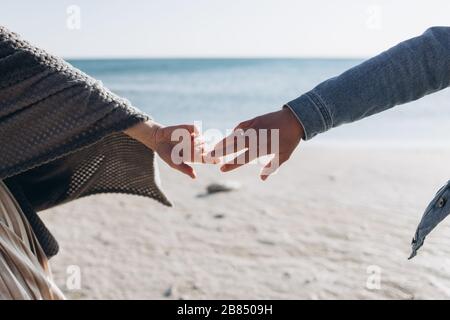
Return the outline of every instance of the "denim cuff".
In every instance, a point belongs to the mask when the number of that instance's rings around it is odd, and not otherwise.
[[[308,140],[312,138],[316,135],[325,131],[330,127],[331,118],[329,115],[329,113],[324,105],[320,103],[319,97],[315,97],[313,92],[309,92],[304,94],[298,98],[291,101],[285,104],[294,114],[300,123],[303,127],[304,131],[304,140]]]

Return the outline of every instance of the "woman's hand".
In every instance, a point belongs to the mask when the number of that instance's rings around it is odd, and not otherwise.
[[[183,125],[169,126],[165,127],[151,120],[146,122],[138,124],[124,131],[128,135],[138,141],[139,141],[158,154],[163,161],[167,163],[171,167],[189,176],[194,179],[196,176],[195,170],[185,162],[204,162],[204,146],[203,142],[199,140],[198,131],[194,125]],[[183,149],[175,149],[176,145],[180,146],[181,140],[181,136],[190,140],[182,142],[184,146],[188,146],[189,150]]]

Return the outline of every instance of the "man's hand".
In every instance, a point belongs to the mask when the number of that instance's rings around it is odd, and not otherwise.
[[[265,166],[261,172],[260,176],[262,180],[266,180],[268,176],[274,172],[281,165],[288,160],[294,150],[304,136],[304,131],[302,126],[289,108],[283,108],[282,110],[262,115],[250,120],[242,122],[235,128],[233,133],[218,143],[208,156],[215,157],[220,157],[238,152],[245,149],[248,149],[236,157],[232,160],[222,165],[221,170],[225,172],[233,170],[262,156],[273,154],[274,158]],[[257,143],[249,144],[250,139],[246,133],[250,128],[255,130],[257,138]],[[271,130],[279,129],[279,141],[272,141]],[[262,148],[261,142],[267,142],[266,146]],[[268,131],[260,131],[265,128]],[[278,148],[274,145],[278,142]],[[256,150],[251,150],[251,148],[256,148]],[[238,141],[243,139],[246,141]]]
[[[196,174],[193,168],[185,162],[204,162],[204,143],[198,140],[198,132],[194,125],[183,125],[169,126],[165,127],[152,121],[142,122],[124,131],[129,136],[139,141],[158,154],[163,161],[167,163],[170,167],[190,176],[192,179],[196,178]],[[180,140],[176,141],[172,141],[172,135],[175,131],[184,133],[191,139],[188,142],[191,149],[187,154],[181,154],[174,158],[172,152],[175,146],[180,143]],[[183,157],[180,159],[174,159],[179,156]]]

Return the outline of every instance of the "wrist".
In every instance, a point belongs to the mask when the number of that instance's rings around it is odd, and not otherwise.
[[[142,143],[150,149],[155,150],[157,146],[158,142],[157,140],[158,134],[157,134],[162,125],[151,120],[140,123],[124,131],[125,133],[134,139]]]
[[[145,124],[148,129],[149,143],[148,147],[153,150],[156,150],[158,143],[158,132],[163,126],[160,124],[150,120],[150,121],[145,122]]]
[[[286,106],[285,105],[281,111],[286,119],[287,123],[287,127],[293,130],[293,134],[300,139],[304,139],[305,132],[304,131],[303,125],[296,115],[294,113],[289,107]]]

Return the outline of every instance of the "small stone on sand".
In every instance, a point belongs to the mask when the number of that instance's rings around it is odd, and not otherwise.
[[[241,184],[239,182],[235,181],[226,181],[218,183],[213,183],[208,185],[206,190],[208,194],[211,194],[221,192],[227,192],[237,190],[241,188]]]
[[[170,286],[170,287],[166,289],[164,293],[163,292],[164,297],[172,297],[176,295],[177,295],[177,290],[175,286]]]

